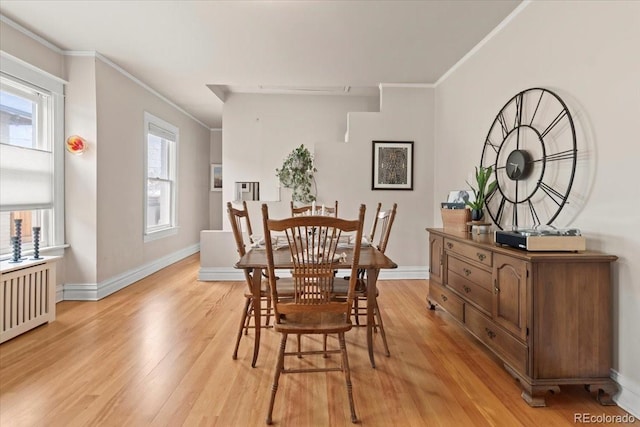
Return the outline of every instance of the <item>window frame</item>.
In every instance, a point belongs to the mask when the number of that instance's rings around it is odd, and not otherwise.
[[[53,160],[53,204],[49,213],[40,209],[36,209],[41,221],[47,221],[51,229],[49,235],[50,240],[48,245],[40,248],[40,253],[57,256],[63,255],[66,245],[64,240],[65,232],[64,225],[65,217],[64,178],[65,174],[64,165],[64,86],[67,82],[28,63],[4,52],[0,52],[0,74],[5,78],[17,84],[45,94],[49,96],[50,102],[47,120],[49,120],[45,125],[45,129],[38,129],[38,138],[49,138]],[[37,117],[38,126],[43,126],[44,117]],[[10,254],[0,254],[0,259],[10,259]],[[23,250],[23,256],[32,253],[32,249]],[[51,218],[45,218],[51,214]]]
[[[176,126],[146,111],[144,113],[144,155],[143,204],[143,230],[144,242],[148,242],[177,234],[178,228],[178,217],[177,213],[178,199],[178,160],[179,128]],[[150,226],[148,223],[148,208],[149,204],[148,195],[148,184],[149,180],[156,180],[162,182],[169,182],[171,187],[170,218],[169,225],[163,226]],[[148,167],[149,143],[150,125],[152,125],[159,128],[175,137],[175,141],[165,138],[169,143],[168,152],[168,178],[150,177]]]

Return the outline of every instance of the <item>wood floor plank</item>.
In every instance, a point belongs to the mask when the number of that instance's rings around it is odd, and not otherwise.
[[[256,369],[250,366],[253,350],[253,331],[242,338],[237,361],[231,358],[246,286],[241,282],[197,282],[199,259],[196,254],[97,302],[64,301],[57,305],[57,320],[0,345],[0,426],[264,426],[280,336],[271,329],[265,329]],[[428,288],[428,280],[380,281],[380,304],[392,357],[384,357],[380,333],[374,334],[376,369],[370,368],[366,344],[366,329],[358,326],[346,334],[357,415],[362,426],[574,426],[574,413],[624,415],[622,408],[600,406],[592,395],[579,386],[563,387],[559,395],[548,396],[546,408],[531,408],[521,399],[518,384],[504,369],[500,361],[445,312],[428,310],[425,300]],[[318,426],[352,426],[343,374],[334,372],[282,375],[273,414],[275,425]],[[292,361],[290,366],[339,363],[338,354],[327,359],[310,357]],[[320,348],[323,342],[317,337],[303,337],[304,348]],[[329,346],[337,348],[337,338],[330,337]],[[296,345],[292,337],[288,349]]]

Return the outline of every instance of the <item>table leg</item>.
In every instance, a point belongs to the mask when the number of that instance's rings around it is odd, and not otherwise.
[[[372,367],[375,368],[375,364],[373,352],[373,328],[375,323],[374,318],[374,313],[376,302],[377,291],[376,286],[379,270],[374,268],[368,268],[367,273],[367,343],[370,361]]]
[[[261,292],[262,268],[255,268],[253,272],[252,281],[253,306],[254,314],[255,335],[253,359],[251,366],[255,367],[259,353],[261,329]]]

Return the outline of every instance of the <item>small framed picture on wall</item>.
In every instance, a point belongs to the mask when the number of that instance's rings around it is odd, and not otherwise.
[[[373,141],[372,166],[372,190],[413,190],[413,141],[402,142],[394,141]]]
[[[211,191],[222,191],[222,164],[211,164]]]

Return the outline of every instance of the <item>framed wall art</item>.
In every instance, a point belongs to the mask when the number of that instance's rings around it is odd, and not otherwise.
[[[210,191],[222,191],[222,164],[211,164],[211,186]]]
[[[413,141],[404,142],[394,141],[373,141],[372,170],[372,190],[413,190]]]

